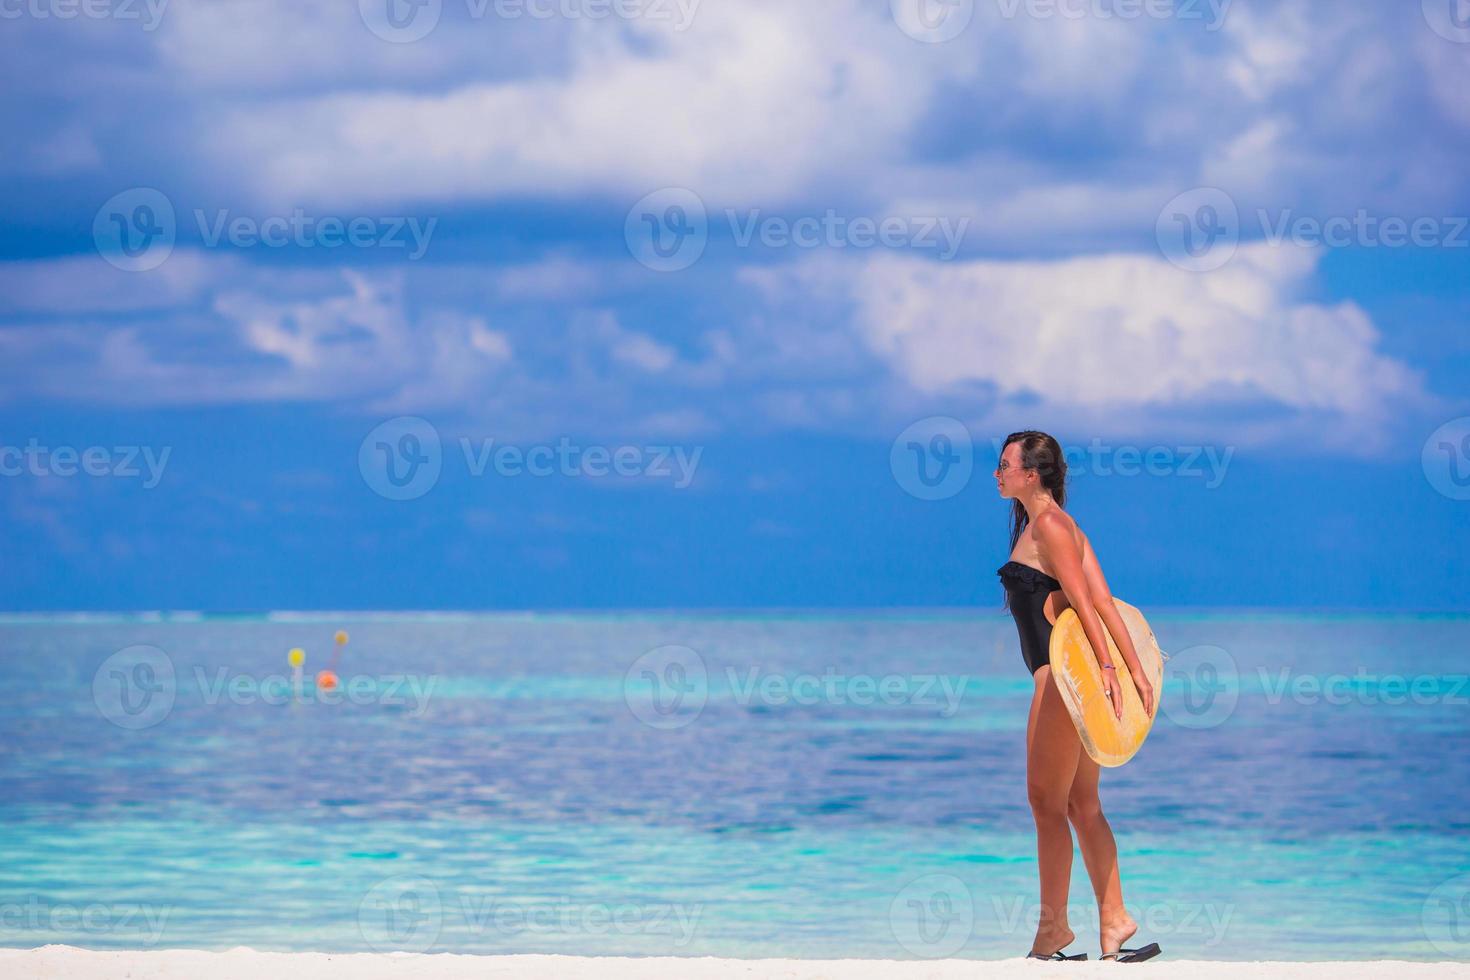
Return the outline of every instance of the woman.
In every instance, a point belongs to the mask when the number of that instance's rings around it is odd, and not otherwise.
[[[1111,593],[1087,537],[1064,510],[1066,466],[1060,445],[1047,434],[1028,430],[1007,437],[995,474],[1000,497],[1013,500],[1010,560],[998,570],[1020,637],[1023,657],[1035,680],[1027,731],[1027,782],[1038,838],[1041,915],[1030,956],[1039,959],[1086,960],[1086,953],[1069,957],[1060,951],[1075,939],[1066,917],[1073,848],[1069,825],[1075,828],[1098,902],[1102,958],[1132,963],[1159,954],[1157,943],[1137,950],[1120,948],[1138,929],[1123,905],[1115,841],[1098,799],[1099,766],[1084,750],[1067,708],[1051,678],[1048,643],[1058,614],[1075,607],[1091,649],[1098,655],[1105,693],[1120,718],[1123,701],[1103,628],[1113,637],[1149,716],[1154,714],[1154,693],[1112,599]]]

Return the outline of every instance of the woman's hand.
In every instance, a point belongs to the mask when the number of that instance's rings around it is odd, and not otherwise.
[[[1122,707],[1121,688],[1116,679],[1116,668],[1113,664],[1100,665],[1100,670],[1103,692],[1113,709],[1117,719],[1121,721]]]
[[[1141,667],[1130,672],[1135,686],[1147,715],[1152,719],[1154,715],[1154,693],[1152,685]]]

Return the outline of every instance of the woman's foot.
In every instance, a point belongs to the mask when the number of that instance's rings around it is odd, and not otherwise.
[[[1128,913],[1124,912],[1116,917],[1111,917],[1100,923],[1100,941],[1101,951],[1105,954],[1116,953],[1122,946],[1126,942],[1136,934],[1138,926]]]
[[[1059,928],[1049,927],[1044,929],[1039,928],[1033,943],[1031,954],[1047,957],[1069,946],[1075,939],[1074,933],[1069,928],[1063,927]]]

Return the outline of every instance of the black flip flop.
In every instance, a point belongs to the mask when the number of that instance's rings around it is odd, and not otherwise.
[[[1029,953],[1027,958],[1031,958],[1046,961],[1070,961],[1087,960],[1087,954],[1083,953],[1070,956],[1066,955],[1059,950],[1049,955],[1043,955],[1035,953]]]
[[[1116,962],[1125,963],[1144,961],[1160,954],[1162,950],[1157,943],[1151,943],[1146,946],[1135,949],[1123,948],[1113,953],[1102,953],[1101,959],[1106,960],[1111,959]]]

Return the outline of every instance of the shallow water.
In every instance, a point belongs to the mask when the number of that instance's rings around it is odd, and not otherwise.
[[[1017,956],[1028,948],[1036,917],[1034,841],[1024,787],[1024,723],[1030,692],[1010,619],[989,614],[856,613],[760,615],[522,615],[10,618],[0,623],[0,677],[13,702],[0,719],[0,944],[225,948],[912,958]],[[1158,614],[1151,620],[1169,659],[1161,717],[1139,757],[1103,775],[1103,801],[1119,843],[1126,899],[1147,940],[1184,959],[1470,959],[1470,694],[1465,657],[1470,618],[1216,613]],[[1074,864],[1071,924],[1094,957],[1096,912],[1080,855]],[[319,694],[309,678],[326,663],[336,628],[350,630],[337,694]],[[294,698],[286,651],[299,645],[309,654],[300,701]]]

